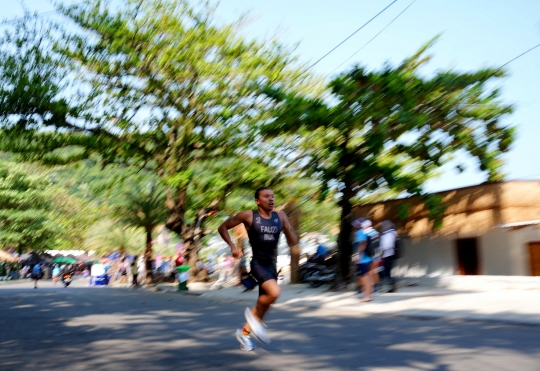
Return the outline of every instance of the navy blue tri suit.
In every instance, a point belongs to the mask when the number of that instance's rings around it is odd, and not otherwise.
[[[283,229],[282,223],[277,212],[272,212],[271,217],[266,219],[260,215],[258,211],[253,211],[253,219],[252,224],[248,231],[248,236],[250,244],[252,248],[253,256],[251,263],[251,275],[258,281],[260,294],[265,292],[260,285],[266,281],[273,279],[277,281],[278,276],[276,267],[277,255],[277,248],[280,235]]]

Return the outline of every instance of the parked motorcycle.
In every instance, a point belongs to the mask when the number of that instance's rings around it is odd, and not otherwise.
[[[329,284],[333,283],[336,277],[336,271],[337,257],[336,252],[334,252],[325,257],[314,255],[311,257],[303,264],[299,267],[300,277],[302,282],[307,283],[312,287],[319,287],[324,284]]]
[[[308,283],[312,287],[316,288],[324,284],[329,284],[333,283],[336,277],[336,273],[335,269],[331,268],[327,268],[321,265],[305,267],[309,269],[302,277],[302,282]]]

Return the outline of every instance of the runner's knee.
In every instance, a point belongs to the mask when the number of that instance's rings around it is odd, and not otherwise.
[[[268,291],[267,290],[267,295],[268,295],[270,300],[273,302],[277,300],[281,292],[280,287],[276,285],[275,287],[272,287],[272,289]]]

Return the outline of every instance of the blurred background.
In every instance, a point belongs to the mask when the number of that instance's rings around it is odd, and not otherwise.
[[[338,256],[342,279],[347,277],[352,253],[351,222],[358,217],[373,219],[377,228],[384,219],[395,222],[410,254],[397,269],[404,275],[490,274],[539,275],[540,250],[533,243],[538,235],[540,170],[535,161],[538,156],[540,84],[540,5],[529,1],[376,2],[322,1],[225,2],[219,3],[173,0],[88,2],[45,2],[3,3],[0,48],[0,234],[2,278],[15,279],[26,262],[53,265],[55,255],[69,256],[81,269],[92,264],[120,264],[121,259],[139,260],[148,280],[174,279],[175,266],[188,265],[193,280],[215,281],[230,252],[215,230],[222,222],[239,211],[254,208],[253,193],[260,185],[273,187],[279,209],[287,212],[300,236],[299,249],[291,251],[283,240],[279,243],[279,265],[288,271],[319,253],[319,246]],[[466,239],[489,240],[503,228],[513,228],[521,222],[525,235],[515,247],[513,268],[503,269],[500,262],[480,260],[486,252],[470,253],[469,249],[487,249],[490,244],[457,242]],[[235,241],[250,250],[242,229],[233,231]],[[439,246],[445,258],[425,256],[433,246]],[[531,186],[504,186],[518,180],[531,181]],[[457,196],[445,192],[473,186]],[[531,197],[523,206],[519,196],[525,193]],[[458,222],[455,215],[469,215]]]

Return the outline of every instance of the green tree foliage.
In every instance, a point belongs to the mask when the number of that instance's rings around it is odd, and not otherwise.
[[[325,195],[334,184],[340,192],[341,223],[338,244],[341,254],[341,269],[347,276],[352,248],[350,241],[352,201],[355,197],[367,196],[374,192],[400,194],[404,192],[423,195],[422,186],[444,164],[448,162],[457,151],[466,152],[478,160],[481,170],[487,173],[490,181],[500,180],[501,155],[507,151],[513,139],[513,129],[503,124],[500,119],[511,112],[511,107],[502,103],[499,98],[499,90],[491,89],[493,80],[505,76],[502,70],[484,69],[468,73],[444,71],[427,78],[420,73],[420,67],[430,59],[424,55],[429,43],[396,68],[388,65],[379,71],[370,71],[361,67],[355,67],[331,81],[329,87],[331,94],[325,100],[280,92],[279,88],[267,87],[267,95],[281,103],[279,115],[262,129],[270,136],[274,133],[293,134],[299,144],[297,151],[306,155],[305,164],[300,169],[304,174],[316,176],[322,181],[321,196]],[[440,204],[429,198],[426,203],[432,210],[431,216],[435,218],[440,214]]]
[[[51,163],[61,163],[97,155],[103,164],[120,163],[141,168],[158,175],[167,187],[167,207],[169,215],[165,225],[184,239],[191,264],[196,258],[191,247],[196,220],[207,210],[222,204],[230,189],[239,185],[229,178],[258,182],[251,187],[259,186],[260,177],[236,176],[236,159],[241,158],[242,169],[260,174],[269,162],[253,160],[263,151],[246,150],[246,146],[260,144],[255,123],[268,119],[272,101],[261,99],[260,84],[302,85],[306,76],[297,66],[293,53],[272,39],[262,42],[247,39],[239,33],[242,21],[231,24],[219,24],[213,20],[213,9],[206,4],[192,5],[188,0],[130,0],[114,5],[105,1],[89,0],[72,6],[59,6],[59,11],[73,24],[62,35],[54,25],[45,31],[28,16],[0,41],[5,54],[0,58],[3,89],[0,93],[0,124],[4,131],[0,145],[4,150],[21,153],[28,159]],[[197,174],[210,166],[215,170],[209,177],[202,177]],[[219,169],[213,161],[227,159]],[[47,35],[47,43],[40,42]]]
[[[55,247],[55,239],[62,232],[52,220],[51,211],[53,204],[51,195],[53,188],[49,181],[42,175],[29,175],[20,165],[1,162],[0,167],[0,243],[3,248],[14,247],[21,253],[29,250],[42,251]]]
[[[167,218],[167,211],[165,207],[165,202],[166,198],[165,193],[161,188],[149,183],[147,187],[132,190],[124,195],[124,202],[116,206],[115,210],[120,222],[125,225],[143,230],[145,234],[146,247],[144,252],[146,261],[146,277],[148,282],[152,283],[152,233],[157,226],[164,223]]]
[[[53,206],[50,212],[52,221],[58,228],[61,233],[56,234],[54,249],[61,250],[82,249],[86,231],[95,221],[101,219],[105,214],[102,208],[97,207],[92,203],[87,200],[80,199],[70,194],[68,190],[61,184],[55,184],[51,193],[51,201]]]
[[[106,219],[95,223],[88,230],[85,236],[84,245],[84,249],[88,251],[93,251],[96,256],[107,256],[114,252],[118,252],[137,255],[143,253],[145,248],[145,238],[144,229],[132,227],[127,227],[111,219]]]

